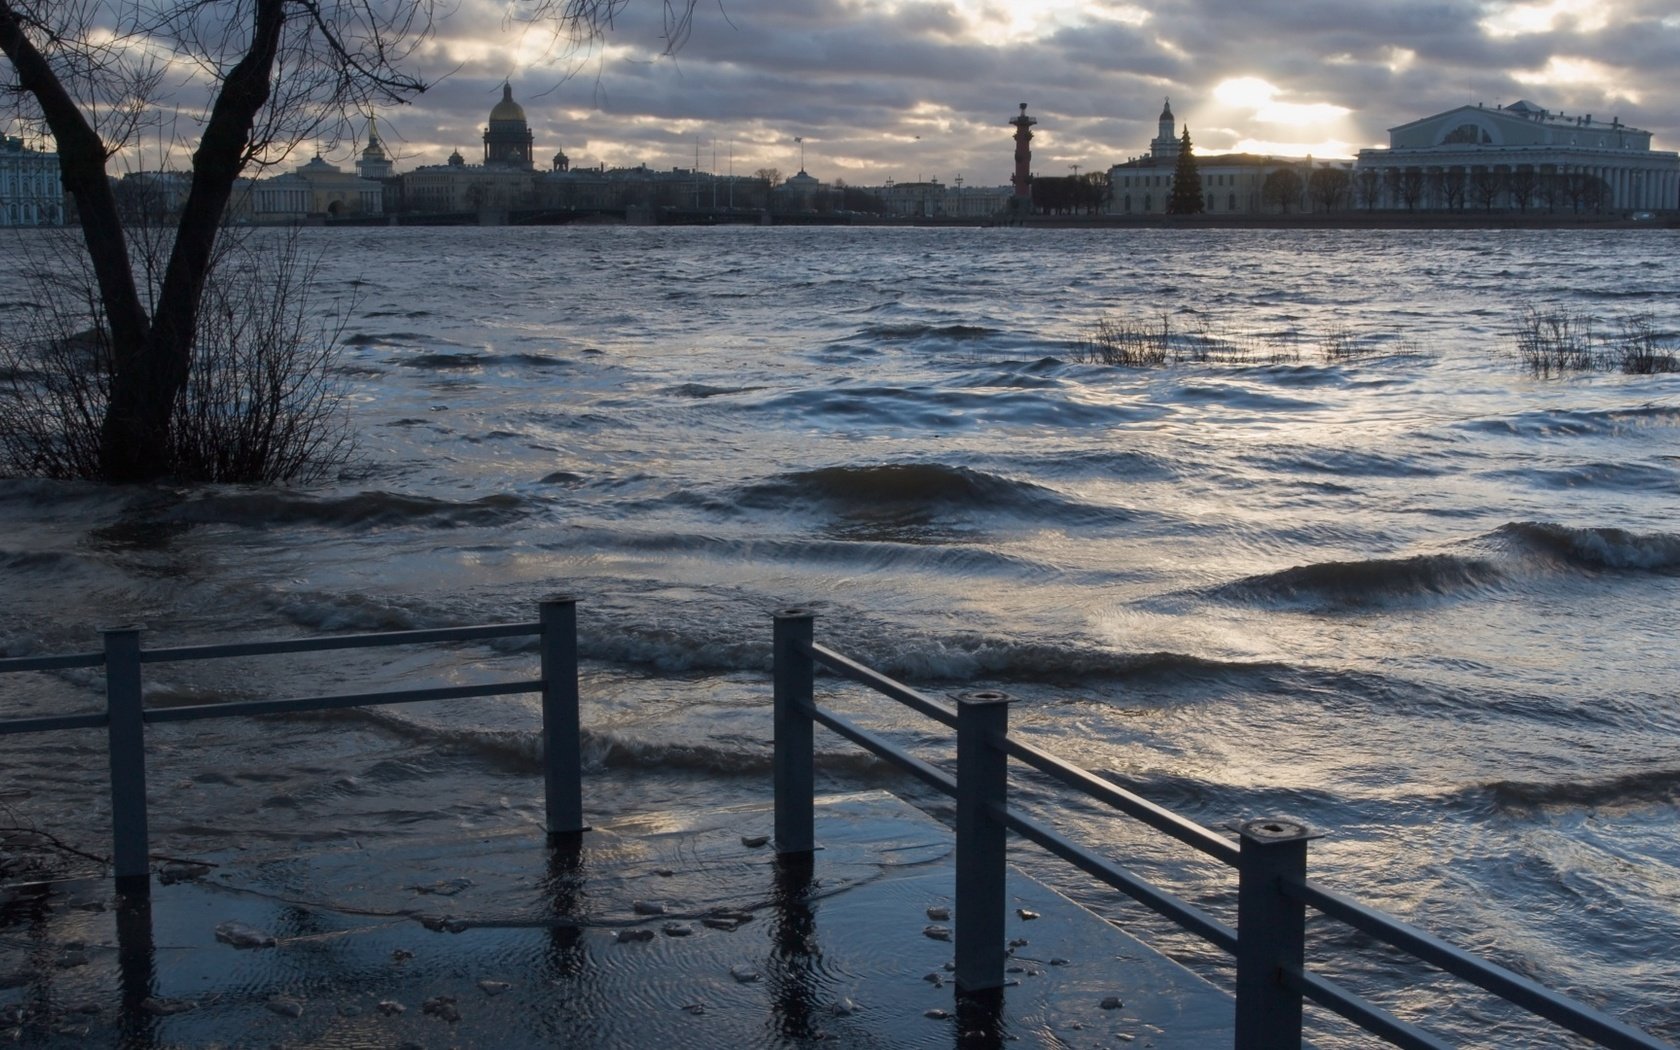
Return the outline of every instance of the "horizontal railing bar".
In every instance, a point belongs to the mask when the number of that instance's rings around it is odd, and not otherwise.
[[[186,721],[235,716],[274,714],[454,699],[462,699],[539,692],[544,684],[540,679],[490,684],[272,700],[237,702],[147,709],[144,716],[147,723]]]
[[[808,650],[810,656],[817,662],[842,676],[866,685],[888,697],[898,701],[952,729],[956,729],[956,717],[954,713],[912,689],[827,647],[813,643]]]
[[[1067,785],[1121,810],[1151,827],[1233,867],[1237,864],[1240,851],[1235,844],[1199,824],[1131,792],[1041,749],[1013,738],[1006,738],[1004,744],[1010,755]]]
[[[104,661],[104,654],[100,652],[30,657],[20,657],[0,658],[0,673],[53,670],[101,666]]]
[[[534,636],[540,632],[540,623],[521,623],[429,629],[357,635],[344,635],[289,639],[248,643],[235,643],[144,649],[140,657],[142,663],[158,663],[333,650],[353,649],[449,641],[466,641],[521,636]]]
[[[1008,811],[1002,817],[1009,828],[1090,875],[1117,889],[1186,930],[1233,954],[1237,951],[1238,932],[1184,901],[1155,887],[1140,877],[1014,811]]]
[[[956,793],[956,781],[949,774],[900,750],[873,734],[857,726],[840,716],[811,705],[806,709],[813,719],[890,763],[895,765],[945,794],[954,797]]]
[[[29,717],[0,721],[0,735],[32,733],[68,729],[104,727],[108,722],[108,716],[106,712],[101,711],[87,714]]]
[[[1284,967],[1282,974],[1286,986],[1373,1034],[1405,1050],[1453,1050],[1452,1045],[1415,1026],[1401,1020],[1377,1006],[1318,975],[1300,972],[1291,967]]]
[[[1356,901],[1311,882],[1284,881],[1281,889],[1328,916],[1477,986],[1524,1009],[1613,1050],[1674,1050],[1673,1046],[1591,1008],[1564,997],[1531,980],[1489,962],[1443,940]]]

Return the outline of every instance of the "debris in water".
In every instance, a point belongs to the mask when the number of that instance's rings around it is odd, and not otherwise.
[[[202,877],[210,872],[211,866],[207,864],[188,862],[174,862],[163,865],[158,872],[158,879],[161,885],[169,885]]]
[[[667,908],[661,903],[656,901],[636,900],[631,903],[634,913],[641,915],[657,915],[664,914]]]
[[[738,964],[730,968],[730,975],[739,983],[751,983],[759,980],[760,976],[757,970],[749,965],[743,964]]]
[[[662,877],[672,877],[675,873],[673,869],[667,868],[658,868],[653,870],[654,875]]]
[[[391,958],[393,962],[400,963],[408,960],[414,958],[414,952],[410,950],[401,948],[397,948],[392,951]]]
[[[630,943],[648,941],[653,938],[653,931],[649,929],[623,929],[618,931],[615,938],[615,943]]]
[[[143,1011],[156,1016],[167,1016],[187,1012],[195,1009],[197,1004],[190,1000],[177,1000],[148,997],[141,1002],[140,1007]]]
[[[680,1007],[686,1012],[692,1015],[703,1015],[706,1011],[704,1004],[699,1002],[691,1002]]]
[[[926,918],[939,922],[944,922],[949,920],[951,916],[951,912],[949,907],[941,905],[929,906],[926,910]]]
[[[835,1016],[840,1017],[849,1016],[857,1012],[858,1007],[855,1001],[847,997],[843,997],[831,1005],[830,1012]]]
[[[419,921],[426,928],[435,932],[441,932],[460,933],[468,928],[468,922],[452,916],[422,916]]]
[[[415,886],[409,887],[418,893],[447,896],[453,896],[472,886],[472,881],[464,876],[451,879],[440,881],[429,886]]]
[[[454,997],[439,995],[425,1001],[422,1006],[423,1014],[435,1016],[446,1022],[452,1023],[460,1021],[461,1016]]]
[[[1017,912],[1018,917],[1025,921],[1031,921],[1040,918],[1040,913],[1024,908],[1019,908]]]
[[[1049,965],[1056,966],[1065,966],[1070,964],[1070,960],[1064,957],[1058,957],[1052,957],[1049,961]]]
[[[923,976],[923,980],[932,984],[936,987],[942,986],[944,982],[943,976],[938,972],[931,972]]]
[[[379,1013],[387,1017],[396,1016],[405,1012],[406,1008],[402,1003],[392,1000],[383,1000],[378,1002],[376,1008]]]
[[[511,986],[509,982],[490,979],[482,979],[477,982],[478,987],[488,996],[495,997],[509,990]]]
[[[1121,1009],[1124,1005],[1123,1001],[1117,996],[1110,996],[1103,999],[1100,1004],[1100,1007],[1105,1010]]]
[[[739,928],[740,922],[732,918],[706,917],[701,919],[702,925],[709,928],[727,931],[733,931]]]
[[[947,1019],[951,1017],[950,1011],[938,1008],[933,1008],[924,1012],[924,1016],[930,1019],[941,1020]]]
[[[1027,946],[1029,942],[1024,938],[1018,938],[1008,941],[1008,948],[1012,950],[1021,947]]]
[[[664,925],[662,929],[667,936],[676,937],[688,937],[693,931],[691,926],[685,923],[671,922]]]
[[[742,836],[741,841],[742,845],[751,848],[758,848],[767,844],[769,840],[769,836],[763,835],[756,835],[752,836]]]
[[[275,996],[268,999],[265,1004],[269,1011],[283,1017],[294,1018],[302,1017],[304,1010],[304,1003],[297,999],[285,996]]]
[[[925,936],[935,940],[946,941],[950,940],[951,934],[949,927],[935,924],[925,927],[923,932]]]
[[[277,943],[273,936],[240,922],[230,920],[219,924],[214,931],[216,940],[239,949],[272,947]]]

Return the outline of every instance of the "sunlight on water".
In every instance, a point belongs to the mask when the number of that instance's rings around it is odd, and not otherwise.
[[[1509,329],[1527,296],[1615,318],[1646,311],[1668,341],[1680,330],[1680,275],[1643,261],[1675,255],[1673,231],[1332,232],[557,228],[307,231],[326,258],[321,294],[354,304],[344,360],[364,460],[340,481],[312,489],[106,492],[85,486],[0,481],[0,650],[10,655],[88,649],[111,617],[147,622],[155,643],[530,619],[537,598],[558,590],[580,595],[592,804],[610,815],[762,798],[767,774],[769,610],[797,602],[816,608],[821,639],[937,695],[999,687],[1018,698],[1012,717],[1033,738],[1215,828],[1249,816],[1289,815],[1331,832],[1313,854],[1325,880],[1677,1038],[1680,759],[1680,648],[1671,643],[1680,594],[1680,377],[1592,373],[1538,381],[1516,367]],[[222,727],[206,740],[174,736],[153,821],[159,849],[191,852],[242,826],[274,842],[411,834],[530,821],[541,806],[530,704],[414,710]],[[477,650],[159,673],[154,700],[379,688],[528,666],[529,651]],[[100,760],[93,741],[64,752],[8,751],[20,812],[90,844],[104,835],[98,789],[74,768]],[[1029,782],[1018,798],[1218,911],[1231,903],[1228,878],[1083,804],[1052,799]],[[1081,348],[1104,315],[1219,336],[1225,356],[1140,370],[1090,362]],[[7,692],[10,715],[95,705],[96,679],[65,674]],[[914,788],[832,738],[820,741],[826,786]],[[847,690],[839,703],[934,758],[938,736],[892,705]],[[1428,977],[1349,962],[1399,1007],[1425,1009],[1442,992]],[[1510,1029],[1472,1014],[1440,1023],[1465,1045],[1509,1045]],[[1100,911],[1134,913],[1040,858],[1021,861]],[[1175,952],[1220,974],[1206,950],[1183,943]]]

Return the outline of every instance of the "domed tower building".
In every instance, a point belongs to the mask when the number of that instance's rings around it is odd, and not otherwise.
[[[362,178],[378,181],[390,177],[392,173],[393,162],[383,149],[378,136],[374,119],[370,117],[368,127],[367,143],[358,160],[358,172]]]
[[[523,108],[513,100],[510,83],[504,83],[503,97],[490,112],[487,129],[483,132],[484,164],[533,171],[533,134],[529,128]]]
[[[1159,161],[1170,163],[1176,162],[1181,146],[1181,141],[1175,133],[1175,117],[1170,109],[1170,98],[1165,100],[1158,122],[1158,136],[1150,143],[1151,155]]]

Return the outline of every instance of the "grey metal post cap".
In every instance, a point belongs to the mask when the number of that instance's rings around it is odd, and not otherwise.
[[[971,704],[984,704],[1009,703],[1014,700],[1010,695],[1004,692],[995,690],[980,690],[961,693],[956,697],[960,703]]]
[[[1247,821],[1240,825],[1239,832],[1244,837],[1267,843],[1272,843],[1321,838],[1324,833],[1315,831],[1305,824],[1287,819],[1273,818]]]

